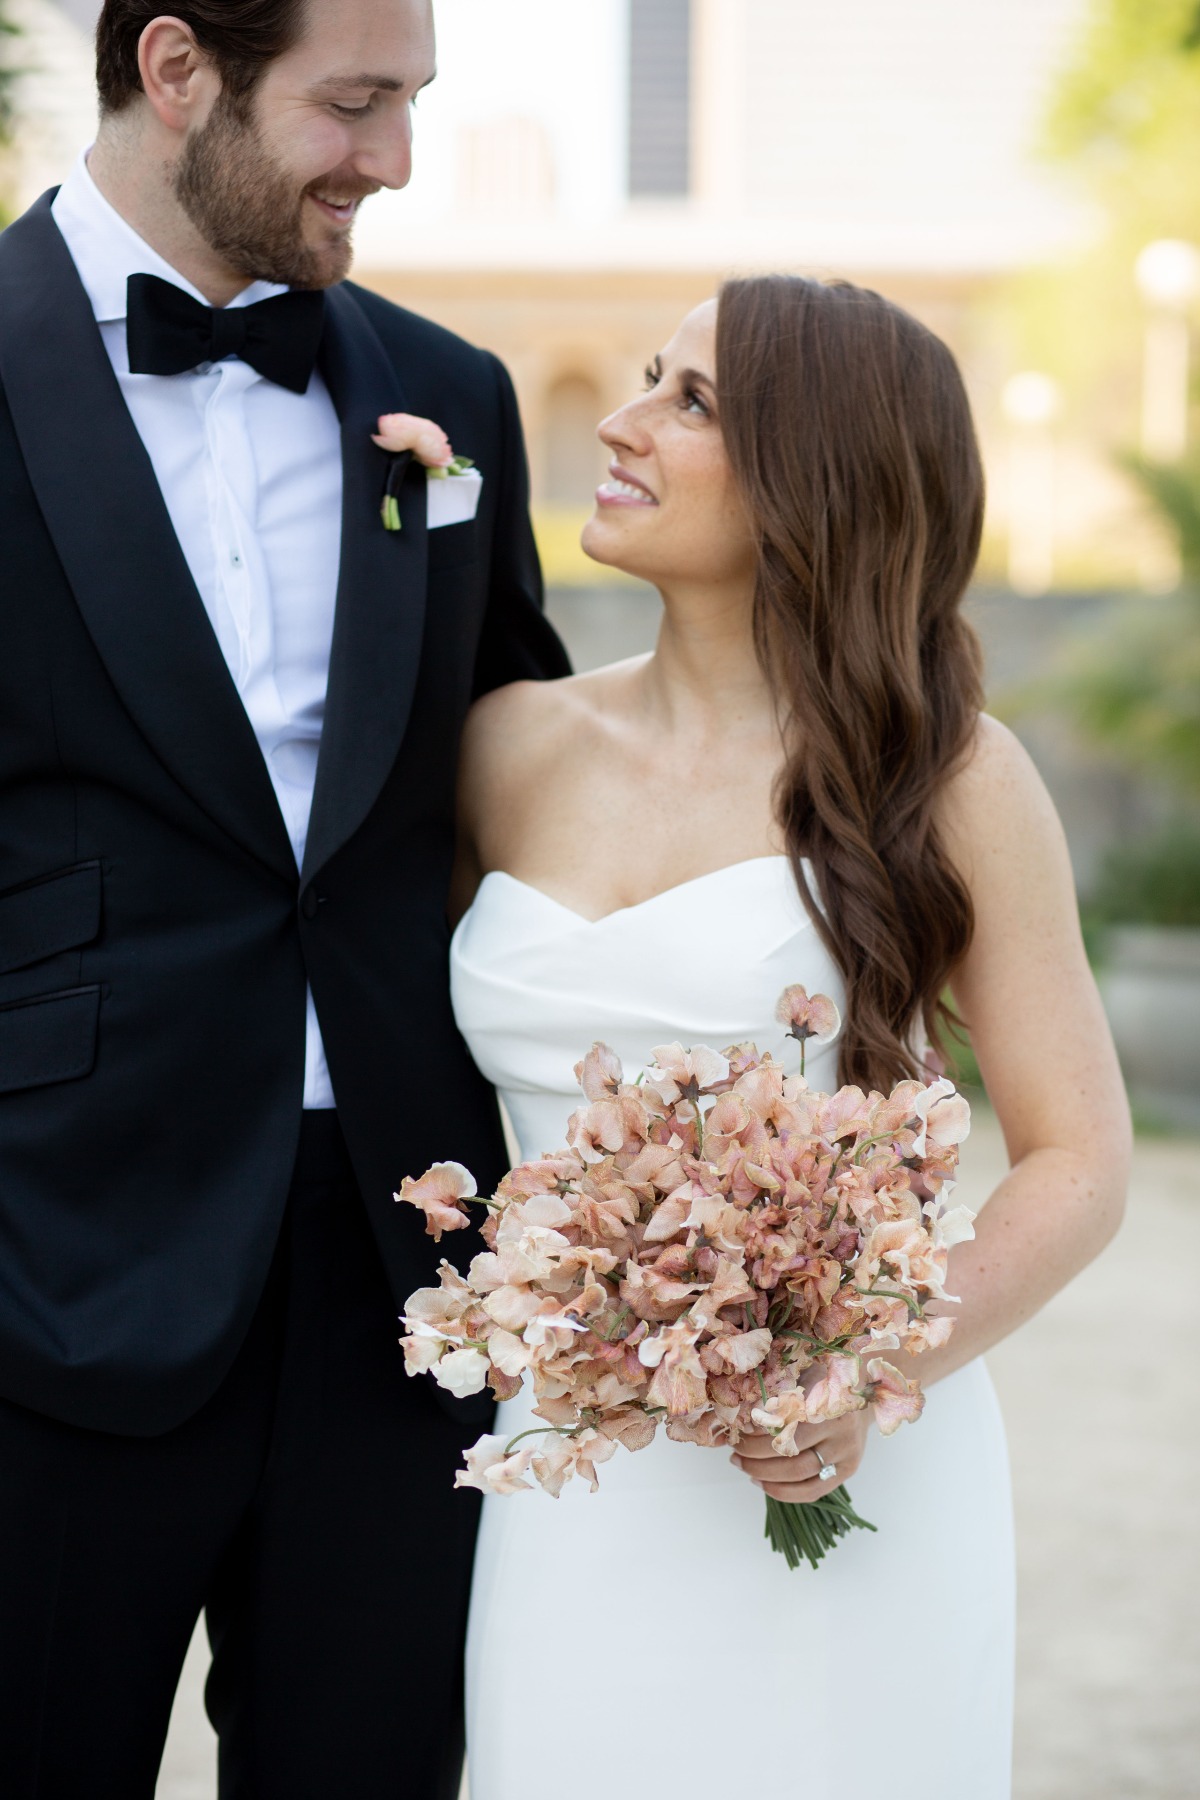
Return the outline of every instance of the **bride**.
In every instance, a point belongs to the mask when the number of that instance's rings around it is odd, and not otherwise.
[[[467,1647],[471,1800],[719,1800],[747,1791],[844,1800],[1005,1800],[1010,1791],[1014,1586],[1011,1511],[1004,1431],[981,1353],[1025,1321],[1108,1242],[1121,1214],[1130,1138],[1121,1080],[1081,943],[1063,834],[1041,783],[1015,739],[982,713],[976,644],[958,609],[978,551],[983,499],[981,468],[962,380],[946,347],[897,307],[858,287],[775,276],[733,282],[687,317],[647,374],[647,389],[599,427],[613,460],[583,540],[592,558],[654,583],[666,609],[655,653],[568,680],[506,687],[476,705],[464,746],[452,990],[461,1031],[506,1103],[524,1157],[561,1145],[577,1097],[572,1066],[597,1037],[616,1048],[630,1078],[663,1042],[725,1046],[749,1039],[788,1062],[774,1001],[793,981],[834,997],[845,1020],[838,1040],[808,1064],[811,1085],[886,1086],[929,1067],[947,986],[966,1023],[1013,1165],[950,1266],[958,1326],[947,1346],[920,1358],[929,1403],[921,1422],[884,1441],[861,1413],[796,1432],[803,1453],[784,1461],[759,1437],[732,1454],[666,1440],[607,1462],[596,1496],[583,1485],[485,1501]],[[792,1573],[762,1539],[763,1494],[809,1502],[844,1481],[878,1534],[852,1533],[815,1572]],[[524,1394],[500,1408],[504,1433],[531,1422]]]

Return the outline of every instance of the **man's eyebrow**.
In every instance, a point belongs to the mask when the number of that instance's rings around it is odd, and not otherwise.
[[[405,87],[406,82],[393,76],[376,74],[347,72],[324,78],[313,84],[309,91],[315,95],[349,89],[368,89],[386,92],[399,92]],[[421,86],[427,86],[435,77],[431,75]]]

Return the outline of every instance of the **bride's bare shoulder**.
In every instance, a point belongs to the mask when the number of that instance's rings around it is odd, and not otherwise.
[[[647,660],[640,657],[581,674],[548,681],[520,681],[495,690],[476,701],[466,720],[461,751],[461,782],[469,789],[508,789],[512,782],[526,783],[584,754],[622,706],[634,675]]]
[[[971,887],[1006,888],[1045,877],[1050,864],[1060,873],[1065,866],[1065,840],[1053,802],[1027,751],[1009,729],[993,717],[981,713],[963,759],[946,784],[939,803],[938,821],[948,853]]]

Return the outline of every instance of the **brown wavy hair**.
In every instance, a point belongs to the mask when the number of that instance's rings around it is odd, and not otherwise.
[[[983,471],[965,389],[953,355],[939,339],[898,306],[858,286],[777,275],[729,281],[720,289],[716,350],[718,404],[724,441],[760,545],[753,620],[758,655],[780,703],[786,753],[774,801],[801,894],[845,981],[847,1001],[839,1058],[839,1080],[883,1088],[904,1077],[923,1076],[921,1038],[940,1051],[953,1016],[943,999],[947,979],[971,942],[974,920],[970,895],[940,842],[936,819],[938,794],[970,748],[983,697],[978,641],[959,608],[978,555],[984,504]]]

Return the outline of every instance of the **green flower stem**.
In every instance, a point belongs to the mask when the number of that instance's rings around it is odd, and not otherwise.
[[[548,1425],[543,1427],[529,1428],[513,1437],[505,1446],[504,1453],[505,1457],[509,1456],[517,1445],[525,1438],[532,1436],[553,1434],[571,1437],[579,1434],[580,1427],[568,1428]]]
[[[828,1551],[852,1529],[859,1528],[874,1532],[878,1528],[855,1513],[847,1488],[840,1486],[827,1496],[812,1503],[783,1502],[767,1497],[764,1534],[775,1551],[783,1555],[789,1568],[794,1570],[805,1560],[814,1570]]]

